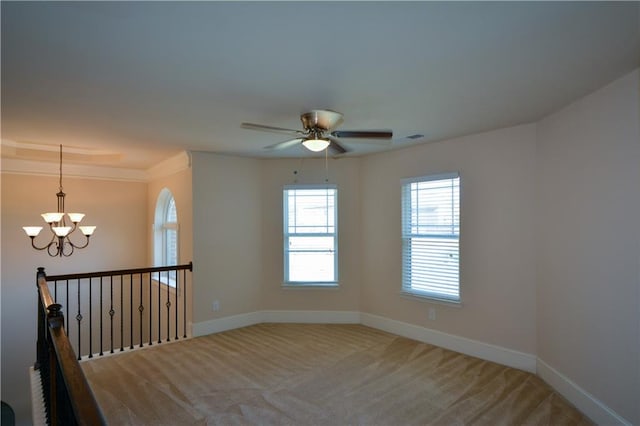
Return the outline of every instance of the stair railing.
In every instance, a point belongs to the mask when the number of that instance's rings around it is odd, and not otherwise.
[[[55,426],[60,425],[106,425],[104,418],[64,330],[64,317],[60,304],[55,303],[49,291],[44,272],[44,268],[38,268],[37,281],[38,295],[38,323],[37,360],[35,367],[40,373],[43,389],[44,401],[48,424]]]
[[[37,277],[38,299],[38,332],[36,369],[40,371],[48,420],[50,424],[72,425],[77,424],[104,424],[104,419],[78,362],[84,358],[90,358],[120,351],[187,338],[189,333],[190,309],[187,296],[190,292],[188,274],[193,269],[191,263],[182,265],[47,276],[43,268],[38,268]],[[67,321],[75,314],[75,320],[65,326],[65,309]]]

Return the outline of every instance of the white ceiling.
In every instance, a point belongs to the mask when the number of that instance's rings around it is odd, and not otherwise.
[[[2,2],[2,137],[4,158],[22,153],[26,158],[46,145],[64,144],[77,152],[94,153],[84,159],[120,167],[145,169],[185,149],[253,156],[296,156],[312,154],[300,147],[274,153],[261,149],[289,138],[285,135],[257,132],[239,127],[244,121],[300,130],[299,114],[307,110],[327,108],[345,113],[342,129],[394,129],[392,149],[534,121],[640,66],[640,2],[125,2]],[[388,147],[343,141],[357,156]],[[406,137],[418,134],[425,136],[416,140]]]

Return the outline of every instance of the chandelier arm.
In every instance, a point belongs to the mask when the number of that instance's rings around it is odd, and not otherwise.
[[[74,246],[71,242],[68,237],[65,237],[62,242],[62,245],[59,250],[61,258],[63,256],[68,257],[72,255],[76,246]],[[65,251],[65,247],[70,247],[70,251],[67,253]]]
[[[36,246],[35,241],[36,236],[30,236],[32,245],[32,247],[38,250],[49,250],[50,247],[54,244],[57,237],[54,233],[49,243],[41,247]],[[50,224],[50,229],[53,234],[52,224]]]
[[[51,257],[55,257],[61,255],[60,237],[55,236],[53,240],[48,244],[47,248],[47,252]],[[54,252],[51,251],[51,248],[55,248]],[[58,241],[54,241],[57,237]]]
[[[66,240],[67,238],[67,243],[73,248],[82,249],[87,247],[89,243],[90,236],[84,236],[86,237],[86,241],[83,245],[75,244],[71,241],[71,240],[67,235]]]
[[[53,244],[53,240],[48,243],[47,245],[40,247],[36,246],[35,241],[35,236],[30,236],[32,247],[37,250],[43,250],[47,249]]]

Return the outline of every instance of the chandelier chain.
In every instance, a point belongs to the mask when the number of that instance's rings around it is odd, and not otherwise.
[[[62,180],[62,144],[60,144],[59,165],[59,191],[61,192],[63,191]]]

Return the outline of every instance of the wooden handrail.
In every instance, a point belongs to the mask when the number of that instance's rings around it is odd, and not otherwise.
[[[110,276],[125,275],[141,274],[153,272],[159,272],[181,270],[186,270],[193,271],[192,261],[188,264],[172,266],[152,267],[128,269],[95,272],[68,274],[47,276],[46,281],[56,281],[69,280],[81,278],[90,278]]]
[[[43,383],[44,398],[50,425],[105,425],[105,420],[79,362],[82,353],[81,338],[81,288],[86,288],[89,300],[88,317],[89,322],[88,335],[89,358],[93,357],[92,346],[92,330],[99,335],[99,355],[103,355],[103,318],[107,315],[110,351],[114,354],[114,317],[120,315],[120,351],[124,351],[125,336],[123,326],[126,313],[122,310],[125,305],[123,299],[125,278],[129,275],[129,349],[134,349],[134,311],[139,317],[139,347],[143,347],[143,334],[151,346],[156,338],[158,344],[168,340],[178,340],[179,324],[182,320],[183,338],[187,338],[187,271],[193,271],[192,262],[182,265],[128,269],[46,276],[44,268],[38,268],[37,276],[38,304],[38,329],[36,369],[40,371]],[[69,281],[76,281],[75,290],[77,297],[77,355],[66,330],[62,304],[58,297],[58,284],[66,286],[65,305],[69,316]],[[97,290],[99,298],[99,329],[94,330],[92,326],[92,289]],[[161,288],[158,283],[155,293],[152,287],[154,282],[159,281],[164,272],[171,276],[171,283]],[[105,286],[107,293],[107,306],[103,308],[103,277],[109,277]],[[148,334],[143,333],[143,313],[148,316]],[[147,292],[143,301],[143,274],[148,278]],[[134,306],[134,276],[139,276],[135,292],[139,295]],[[157,307],[153,309],[152,297],[156,297]],[[94,287],[91,280],[95,278],[99,278]],[[120,300],[114,299],[114,280],[116,294]],[[173,306],[173,319],[170,313]],[[178,315],[181,308],[182,318]]]
[[[47,280],[43,277],[38,277],[38,287],[42,305],[46,311],[48,307],[55,304],[55,302],[51,295],[51,294],[47,285]]]
[[[79,425],[104,425],[106,424],[93,393],[79,364],[76,359],[75,354],[62,328],[63,327],[51,328],[52,336],[52,340],[58,360],[59,367],[62,372],[62,377],[65,383],[76,420]]]
[[[77,359],[70,342],[64,331],[64,318],[61,311],[61,305],[55,303],[50,293],[44,274],[38,274],[38,286],[42,307],[48,312],[47,321],[49,340],[53,346],[49,348],[50,358],[50,367],[49,371],[51,391],[50,395],[56,401],[51,408],[49,418],[52,424],[57,424],[59,407],[63,403],[60,399],[57,390],[60,386],[58,380],[62,379],[72,409],[75,422],[79,425],[106,425],[106,422]],[[61,379],[57,373],[58,368],[61,372]]]

